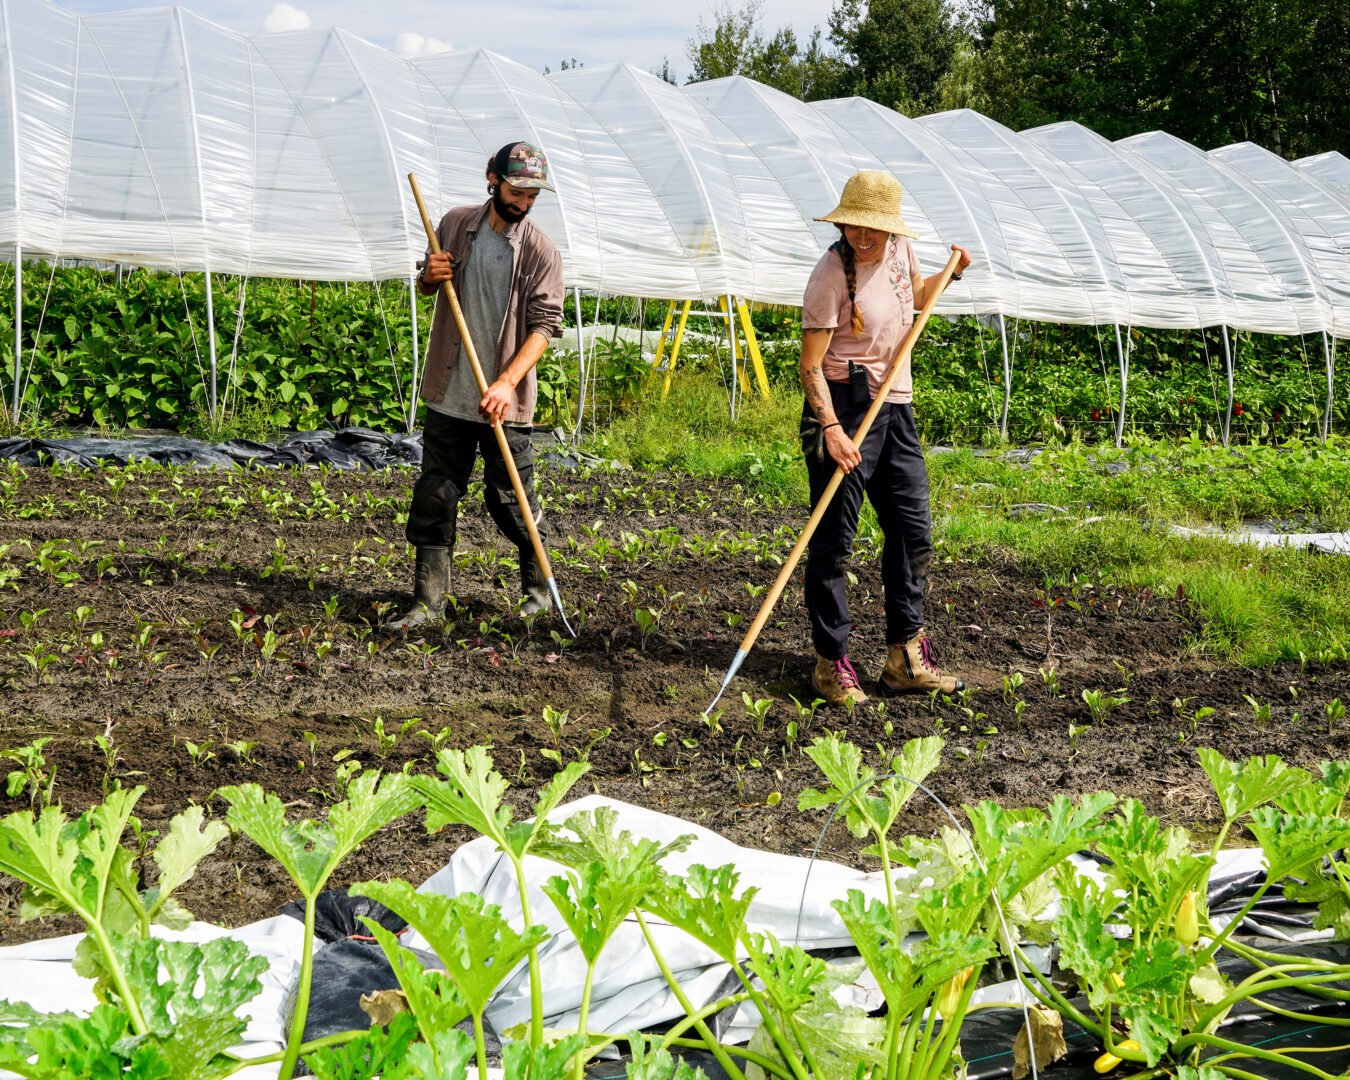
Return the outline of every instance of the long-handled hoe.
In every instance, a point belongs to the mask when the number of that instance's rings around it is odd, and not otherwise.
[[[569,635],[575,638],[575,633],[566,619],[563,606],[550,561],[539,534],[501,422],[493,418],[492,427],[533,547],[542,569],[552,596]],[[447,280],[441,285],[454,317],[480,393],[486,395],[488,386],[461,308],[451,282]],[[424,226],[431,252],[438,255],[441,251],[432,222],[425,206],[415,174],[409,172],[408,177]]]
[[[756,617],[748,629],[714,698],[703,714],[707,718],[740,668],[766,622],[845,475],[838,467],[811,515],[803,531],[766,596]],[[869,409],[852,439],[855,446],[860,447],[888,394],[904,362],[909,356],[940,296],[947,286],[960,258],[960,253],[954,251],[936,280],[936,284],[896,354]]]

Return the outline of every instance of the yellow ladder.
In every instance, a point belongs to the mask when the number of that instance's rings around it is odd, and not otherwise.
[[[743,300],[737,297],[730,297],[734,307],[734,315],[728,319],[728,295],[718,297],[718,312],[704,311],[697,313],[727,319],[728,337],[734,358],[738,361],[742,392],[749,392],[751,387],[744,359],[748,354],[761,393],[766,397],[771,396],[767,375],[748,309]],[[664,359],[665,374],[661,397],[663,401],[667,398],[693,301],[685,300],[668,302],[660,338],[653,362],[653,374],[662,369]],[[669,356],[665,354],[668,340],[670,344]]]

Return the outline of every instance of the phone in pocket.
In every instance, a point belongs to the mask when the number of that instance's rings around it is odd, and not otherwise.
[[[849,378],[852,402],[856,405],[870,403],[870,390],[867,370],[849,360]]]

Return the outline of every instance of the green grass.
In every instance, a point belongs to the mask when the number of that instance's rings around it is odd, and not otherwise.
[[[801,393],[780,385],[769,400],[756,393],[744,396],[736,422],[730,419],[726,392],[716,374],[703,372],[676,376],[666,402],[659,401],[659,385],[628,414],[621,417],[590,441],[589,450],[637,467],[654,467],[698,476],[742,480],[765,492],[800,504],[807,501],[806,479],[797,434],[802,405]]]
[[[1350,640],[1350,559],[1336,555],[1319,555],[1292,548],[1261,548],[1209,537],[1179,537],[1162,528],[1143,528],[1132,518],[1114,514],[1089,523],[1050,519],[1009,519],[987,509],[973,508],[940,515],[934,537],[949,555],[966,558],[1010,560],[1026,570],[1044,575],[1048,585],[1064,585],[1075,575],[1092,582],[1151,588],[1157,595],[1175,595],[1179,586],[1201,616],[1205,628],[1194,645],[1213,655],[1244,664],[1264,665],[1286,660],[1344,661]]]
[[[1285,548],[1260,549],[1214,537],[1174,535],[1170,524],[1234,526],[1253,516],[1292,520],[1309,529],[1330,530],[1350,526],[1350,442],[1338,437],[1328,444],[1247,445],[1229,450],[1193,439],[1177,442],[1139,441],[1123,450],[1077,444],[1047,449],[1027,465],[964,451],[928,455],[937,539],[951,555],[982,560],[1011,560],[1055,583],[1068,583],[1075,575],[1174,595],[1179,585],[1204,621],[1195,648],[1246,665],[1305,659],[1344,660],[1350,640],[1350,559]],[[678,374],[665,404],[650,398],[593,440],[595,451],[633,465],[731,479],[799,505],[807,502],[805,472],[796,435],[801,406],[800,389],[784,381],[770,400],[748,395],[735,425],[729,420],[724,389],[714,373]],[[860,524],[860,559],[878,551],[875,517],[866,506]],[[1063,517],[1015,517],[1010,507],[1043,502],[1066,509]],[[1116,460],[1129,467],[1113,475],[1106,467]]]

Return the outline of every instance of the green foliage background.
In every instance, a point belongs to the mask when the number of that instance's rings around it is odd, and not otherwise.
[[[692,82],[738,74],[749,76],[807,101],[858,94],[910,115],[969,106],[1016,130],[1059,121],[1076,120],[1112,140],[1161,128],[1204,149],[1247,139],[1288,158],[1350,148],[1350,5],[1343,0],[990,0],[835,0],[826,25],[801,44],[790,25],[773,32],[762,28],[763,0],[750,0],[738,8],[725,4],[700,21],[688,47]]]
[[[25,276],[25,413],[41,429],[83,425],[112,428],[168,428],[208,435],[221,433],[205,419],[207,355],[203,278],[141,271],[117,278],[92,268],[60,268],[52,276],[34,263]],[[354,424],[392,431],[405,427],[413,332],[403,283],[350,285],[270,280],[249,281],[242,324],[237,320],[238,281],[214,279],[220,391],[236,435]],[[1120,390],[1113,334],[1101,328],[1007,322],[1013,370],[1007,438],[1014,442],[1112,439]],[[913,361],[917,413],[926,441],[981,445],[996,442],[1003,405],[1002,351],[996,324],[935,318],[921,341]],[[1132,330],[1126,429],[1152,436],[1219,437],[1227,398],[1220,332]],[[1321,339],[1242,334],[1235,337],[1236,403],[1231,423],[1234,439],[1317,435],[1326,388]],[[586,420],[604,428],[635,414],[665,411],[681,425],[681,399],[725,398],[726,344],[689,334],[675,374],[678,391],[667,401],[638,342],[611,341],[601,332],[596,349],[599,371]],[[791,438],[800,404],[798,310],[758,306],[752,314],[777,402],[771,410],[776,439]],[[538,426],[571,423],[576,406],[576,339],[566,331],[539,365]],[[638,312],[634,301],[583,298],[582,317],[588,326],[616,320],[635,328]],[[644,304],[647,354],[653,349],[666,308],[659,302]],[[1350,420],[1350,388],[1342,378],[1333,407],[1333,429],[1344,431]],[[421,301],[419,339],[424,349],[432,304]],[[237,328],[236,390],[229,391],[228,368]],[[12,312],[0,311],[0,341],[12,337]],[[755,425],[754,393],[736,426]],[[710,403],[699,415],[713,418],[724,411]],[[662,436],[678,440],[691,434],[687,427]],[[695,317],[690,330],[711,330]]]

